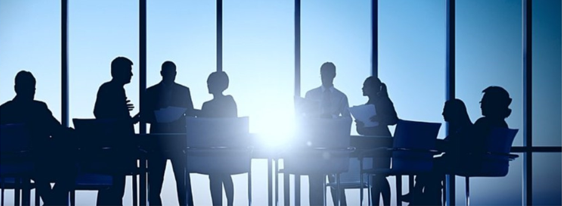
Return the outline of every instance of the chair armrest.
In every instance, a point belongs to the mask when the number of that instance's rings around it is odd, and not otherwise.
[[[409,148],[394,148],[390,151],[405,151],[418,152],[427,153],[436,154],[440,154],[441,152],[437,150],[433,149],[425,149]]]

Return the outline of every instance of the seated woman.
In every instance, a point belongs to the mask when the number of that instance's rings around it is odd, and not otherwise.
[[[368,96],[368,102],[365,104],[370,104],[375,105],[376,115],[370,118],[371,121],[378,122],[378,125],[374,127],[365,127],[364,123],[356,120],[356,128],[358,133],[362,135],[391,136],[388,125],[393,125],[397,123],[398,119],[394,106],[387,93],[386,85],[380,81],[377,77],[372,76],[367,78],[364,82],[362,90],[363,90],[363,96]],[[390,190],[390,186],[385,176],[374,176],[371,181],[372,188],[371,192],[372,204],[379,204],[380,200],[380,195],[382,195],[384,205],[390,205],[390,199],[391,195]],[[373,168],[390,168],[390,156],[385,156],[383,157],[378,157],[373,159]]]
[[[209,93],[213,95],[213,99],[204,103],[198,116],[203,117],[217,118],[226,117],[237,117],[237,107],[236,103],[231,95],[224,95],[223,93],[228,87],[229,83],[229,79],[226,73],[222,71],[218,72],[214,72],[209,75],[207,82]],[[224,174],[215,174],[209,175],[211,195],[213,205],[222,205],[222,185],[224,185],[228,206],[233,205],[234,190],[231,176]]]
[[[463,101],[458,99],[454,99],[445,102],[442,115],[445,121],[449,124],[450,134],[444,139],[444,143],[440,149],[446,153],[440,158],[435,159],[435,167],[436,171],[444,170],[445,168],[455,168],[458,162],[458,158],[461,141],[466,138],[463,137],[470,132],[473,125],[470,119],[465,105]],[[416,183],[411,194],[412,195],[406,195],[405,201],[414,198],[411,201],[412,205],[422,205],[431,204],[427,201],[440,201],[440,190],[438,194],[433,194],[429,192],[435,193],[435,190],[429,190],[424,188],[431,187],[440,187],[443,176],[440,172],[434,172],[433,174],[427,175],[418,175],[416,178]],[[429,196],[435,196],[432,198]],[[430,185],[432,183],[435,185]],[[425,193],[421,191],[426,191]]]
[[[458,147],[453,147],[449,151],[449,155],[435,161],[433,174],[427,175],[427,179],[419,180],[425,187],[421,195],[420,202],[412,202],[416,205],[441,205],[441,193],[443,176],[447,173],[461,170],[465,171],[469,170],[478,169],[479,165],[478,158],[474,158],[474,154],[484,154],[486,151],[486,141],[493,128],[507,128],[508,126],[505,120],[511,113],[509,106],[512,100],[506,90],[501,87],[496,86],[492,86],[483,90],[484,94],[481,101],[481,110],[483,117],[479,118],[471,128],[457,131],[453,134],[457,137],[451,142],[457,142]]]

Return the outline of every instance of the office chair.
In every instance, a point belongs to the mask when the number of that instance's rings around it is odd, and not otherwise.
[[[469,183],[470,177],[503,177],[507,175],[509,170],[509,161],[511,161],[518,157],[518,155],[510,154],[511,147],[514,139],[518,131],[517,129],[499,128],[494,128],[486,140],[486,154],[468,154],[460,158],[463,166],[455,171],[455,175],[461,176],[465,177],[465,191],[466,205],[470,205],[470,196]]]
[[[415,175],[423,173],[431,172],[433,165],[433,155],[437,153],[435,149],[435,142],[441,123],[435,123],[421,122],[406,120],[398,120],[394,135],[393,143],[393,147],[389,148],[385,147],[377,148],[365,152],[362,156],[371,156],[375,157],[386,151],[391,151],[391,168],[376,168],[362,171],[370,175],[392,176],[396,176],[396,189],[397,205],[401,205],[402,199],[401,189],[402,181],[402,175]],[[377,205],[380,203],[372,203]]]
[[[368,175],[363,173],[362,174],[362,170],[367,169],[372,169],[373,159],[371,158],[350,158],[348,171],[340,174],[340,188],[344,190],[347,189],[354,189],[369,188]],[[327,183],[326,186],[328,188],[336,188],[338,183]],[[360,195],[360,204],[361,206],[364,198],[362,192]],[[360,176],[363,175],[363,177]],[[323,192],[326,193],[326,191]]]
[[[4,189],[14,189],[14,205],[30,205],[30,190],[34,188],[34,184],[30,182],[31,176],[34,169],[34,165],[31,159],[30,152],[30,138],[27,130],[24,124],[7,124],[3,125],[0,125],[0,151],[1,155],[0,168],[1,204],[3,206],[4,204]],[[36,192],[35,197],[35,205],[39,205],[39,196]],[[21,203],[20,200],[20,191],[21,193]]]
[[[187,145],[186,151],[187,159],[187,176],[190,173],[195,173],[207,175],[214,174],[222,174],[231,175],[248,173],[248,196],[249,206],[252,202],[251,189],[251,153],[249,129],[249,117],[225,118],[200,118],[186,117]]]
[[[288,146],[281,155],[284,161],[283,168],[279,173],[285,173],[287,178],[289,173],[296,176],[305,175],[336,175],[336,181],[335,186],[337,191],[336,198],[337,204],[339,204],[341,199],[341,189],[340,174],[349,170],[349,164],[350,154],[355,151],[355,147],[350,147],[351,118],[324,119],[318,118],[303,118],[297,120],[296,134],[290,142]],[[324,205],[326,203],[326,196],[325,191],[326,183],[324,179],[323,188]],[[294,198],[298,205],[299,198]],[[287,193],[285,200],[289,199]],[[286,185],[289,180],[285,180]],[[295,190],[300,192],[300,189]]]
[[[79,156],[78,160],[79,170],[76,180],[75,189],[71,193],[71,205],[75,205],[75,190],[98,190],[107,188],[113,185],[113,180],[112,175],[114,171],[115,164],[123,166],[123,162],[119,163],[113,162],[116,157],[120,157],[122,153],[127,153],[131,158],[131,164],[123,167],[124,171],[126,175],[132,176],[133,201],[133,205],[138,205],[137,196],[137,177],[141,172],[145,172],[143,169],[136,166],[136,160],[146,152],[138,148],[138,145],[135,139],[128,139],[129,142],[120,141],[114,137],[128,133],[123,129],[129,125],[124,125],[117,121],[112,119],[73,119],[73,121],[78,138]],[[123,146],[132,150],[124,152],[116,149],[115,147],[123,148]],[[123,161],[129,161],[129,158]]]

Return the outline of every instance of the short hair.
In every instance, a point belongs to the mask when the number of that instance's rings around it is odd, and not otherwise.
[[[164,70],[166,68],[174,68],[172,69],[176,70],[176,66],[174,62],[170,61],[165,61],[162,65],[161,69]]]
[[[493,104],[502,107],[508,107],[512,101],[513,100],[509,97],[509,93],[503,88],[498,86],[490,86],[483,90],[482,92],[489,97]]]
[[[223,91],[227,89],[229,85],[229,78],[227,74],[223,71],[215,71],[217,72],[212,72],[209,76],[207,81],[209,85],[210,84],[216,85],[217,89],[218,89],[221,91]]]
[[[321,68],[321,72],[328,71],[330,71],[334,73],[336,72],[336,68],[335,65],[331,62],[326,62],[322,64]]]
[[[35,84],[36,82],[36,80],[31,72],[24,70],[22,70],[16,74],[15,81],[15,85],[25,85],[29,83],[31,83]]]
[[[133,65],[133,62],[129,59],[125,57],[119,56],[112,61],[111,66],[111,76],[114,77],[119,73],[122,72],[123,68],[127,68]]]

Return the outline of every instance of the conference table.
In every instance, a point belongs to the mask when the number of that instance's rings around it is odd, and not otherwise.
[[[251,142],[249,146],[252,148],[251,159],[267,159],[268,175],[268,205],[277,205],[279,200],[278,181],[278,173],[280,165],[280,160],[291,154],[281,145],[273,145],[267,141],[269,137],[252,133],[250,136]],[[140,147],[147,151],[149,157],[151,152],[157,151],[164,152],[171,155],[176,154],[184,155],[183,151],[186,147],[186,141],[187,135],[184,133],[162,133],[158,134],[138,134],[137,138],[139,141]],[[363,151],[379,147],[392,147],[392,137],[382,136],[356,136],[352,135],[350,138],[350,147],[354,147],[355,151],[349,155],[352,158],[359,158]],[[148,165],[146,156],[139,157],[140,165],[139,163],[140,170],[139,193],[140,205],[147,205],[147,179]],[[284,174],[284,201],[287,206],[290,199],[289,178],[289,174]],[[300,205],[300,176],[297,174],[298,178],[295,178],[295,205]],[[273,196],[275,192],[275,202],[273,202]]]

